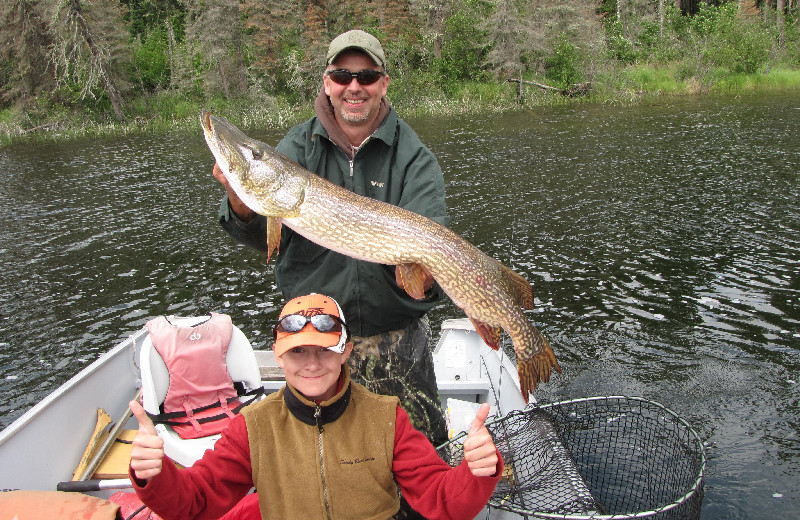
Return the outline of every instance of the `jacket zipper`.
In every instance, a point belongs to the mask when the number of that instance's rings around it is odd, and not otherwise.
[[[351,146],[353,150],[353,158],[349,160],[349,172],[351,178],[354,174],[354,165],[355,157],[357,154],[370,139],[371,139],[372,135],[371,135],[364,139],[364,141],[358,146]]]
[[[314,416],[318,431],[318,451],[320,466],[321,480],[323,491],[323,495],[326,517],[328,520],[332,519],[329,501],[328,498],[326,481],[324,457],[323,442],[323,436],[324,428],[322,422],[321,413],[322,409],[318,403],[315,408]]]

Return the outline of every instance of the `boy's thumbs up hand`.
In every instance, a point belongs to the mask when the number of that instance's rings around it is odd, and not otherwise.
[[[151,435],[157,435],[157,432],[151,419],[138,401],[130,401],[129,406],[134,416],[138,421],[140,431],[144,430],[147,433]]]
[[[132,443],[131,460],[131,466],[137,479],[148,480],[161,472],[164,454],[163,447],[163,440],[158,436],[154,424],[138,401],[132,401],[128,404],[133,414],[139,422],[139,429]]]
[[[471,426],[464,444],[464,459],[466,460],[471,471],[476,476],[489,476],[494,475],[497,471],[498,458],[495,445],[491,436],[484,425],[486,419],[489,413],[490,405],[485,402],[480,408]]]

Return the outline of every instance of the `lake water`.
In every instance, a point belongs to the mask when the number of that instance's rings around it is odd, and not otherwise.
[[[800,144],[800,95],[667,100],[637,107],[596,106],[540,109],[503,115],[409,120],[437,156],[444,170],[451,227],[485,251],[529,279],[534,285],[537,308],[529,314],[551,343],[565,373],[536,389],[539,402],[603,395],[643,396],[668,406],[692,424],[706,442],[708,458],[703,519],[787,518],[800,516]],[[5,427],[29,407],[155,315],[226,312],[259,349],[269,346],[269,328],[282,302],[265,256],[235,244],[215,222],[222,189],[209,173],[213,162],[199,129],[191,133],[99,139],[0,148],[0,205],[7,211],[0,235],[0,427]],[[434,324],[464,314],[448,302],[431,312]],[[274,145],[285,129],[249,129],[251,135]]]

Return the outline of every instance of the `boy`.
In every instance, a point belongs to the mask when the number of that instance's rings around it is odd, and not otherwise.
[[[284,306],[274,330],[274,354],[285,375],[287,386],[258,403],[245,408],[230,424],[220,440],[192,468],[180,470],[170,461],[163,462],[163,444],[139,403],[129,404],[140,425],[133,444],[130,473],[138,496],[157,514],[166,520],[173,518],[216,519],[230,510],[255,486],[262,518],[279,519],[309,518],[388,519],[400,508],[395,481],[412,507],[429,519],[474,518],[488,501],[502,471],[502,460],[484,423],[490,409],[487,403],[479,410],[464,444],[464,463],[453,469],[441,460],[423,434],[414,429],[396,397],[375,395],[350,379],[346,361],[353,348],[341,309],[333,299],[316,293],[292,299]],[[254,495],[235,508],[243,517],[254,514]]]

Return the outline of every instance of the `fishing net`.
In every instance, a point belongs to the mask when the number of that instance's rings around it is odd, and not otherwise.
[[[684,420],[660,404],[640,398],[622,397],[594,397],[531,407],[510,413],[487,424],[505,461],[505,470],[488,506],[516,513],[528,518],[609,519],[655,518],[660,519],[699,519],[703,496],[704,450],[698,435]],[[463,459],[463,433],[439,448],[439,454],[453,466]]]

